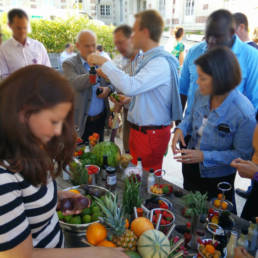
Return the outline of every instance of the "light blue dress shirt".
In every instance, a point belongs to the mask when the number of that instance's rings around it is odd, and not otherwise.
[[[199,90],[196,91],[193,105],[191,110],[184,118],[178,127],[182,130],[184,136],[191,134],[191,139],[187,147],[191,149],[197,146],[199,138],[198,131],[202,124],[204,116],[208,119],[205,127],[204,127],[200,141],[200,149],[203,153],[204,157],[204,161],[200,165],[200,173],[202,177],[209,177],[209,178],[226,176],[235,173],[236,169],[231,167],[230,164],[234,159],[239,157],[245,160],[250,160],[252,153],[252,141],[254,130],[256,126],[255,113],[253,106],[247,98],[236,89],[233,89],[220,106],[210,112],[210,96],[204,96],[200,94]],[[220,129],[222,125],[229,130]]]
[[[98,83],[93,86],[92,87],[92,96],[90,106],[88,111],[88,115],[91,116],[95,116],[103,112],[104,108],[105,108],[104,99],[100,98],[97,97],[96,92],[97,88],[101,85],[99,84],[101,83],[97,82]],[[85,69],[85,70],[89,72],[90,68],[90,67],[87,62],[83,59],[81,57],[81,60]]]
[[[242,78],[241,82],[238,87],[238,90],[244,94],[251,101],[257,111],[258,109],[258,51],[254,48],[243,42],[235,35],[235,41],[231,49],[236,56],[240,65],[242,74]],[[186,113],[190,111],[193,103],[195,92],[198,87],[196,82],[198,78],[196,67],[194,63],[196,59],[207,51],[207,46],[206,42],[201,42],[191,48],[186,56],[181,73],[179,84],[180,88],[180,93],[187,96],[187,108]]]
[[[170,67],[168,61],[163,57],[158,57],[149,61],[136,75],[132,76],[129,75],[117,68],[113,62],[109,61],[103,64],[102,67],[103,72],[108,76],[113,86],[123,93],[127,96],[136,97],[132,108],[130,107],[128,114],[128,121],[129,121],[140,126],[157,125],[171,125],[171,105],[172,100],[171,73]],[[164,49],[161,47],[156,47],[144,53],[141,63],[152,54],[152,52],[159,49]]]

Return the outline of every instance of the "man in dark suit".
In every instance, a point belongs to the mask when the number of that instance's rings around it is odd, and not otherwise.
[[[86,142],[91,134],[95,132],[100,134],[100,140],[103,141],[104,135],[104,130],[105,122],[109,109],[107,96],[108,96],[111,90],[111,86],[107,85],[103,78],[97,78],[97,83],[95,84],[90,82],[89,76],[89,72],[91,65],[86,61],[89,54],[96,52],[96,36],[94,32],[87,30],[83,30],[78,34],[77,39],[76,46],[79,51],[78,55],[71,57],[64,61],[63,66],[64,75],[69,79],[75,91],[75,123],[78,128],[78,135]],[[102,93],[97,96],[96,91],[98,88],[102,88]]]

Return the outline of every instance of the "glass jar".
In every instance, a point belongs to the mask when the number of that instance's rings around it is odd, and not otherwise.
[[[107,168],[106,166],[106,188],[111,191],[114,191],[116,187],[117,181],[116,169],[117,168],[113,167],[108,166]]]

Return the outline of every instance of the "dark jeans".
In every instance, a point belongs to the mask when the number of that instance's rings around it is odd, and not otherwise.
[[[219,192],[217,185],[218,183],[223,181],[231,184],[232,188],[230,191],[225,192],[226,198],[228,200],[232,203],[234,207],[234,211],[232,212],[236,213],[236,208],[234,190],[234,183],[236,174],[234,174],[227,176],[212,178],[203,178],[200,176],[199,163],[194,163],[196,164],[183,164],[182,166],[182,170],[184,181],[183,186],[184,184],[184,189],[188,190],[189,191],[199,191],[203,194],[207,192],[208,194],[208,200],[210,200],[215,197],[216,197]]]
[[[82,138],[84,142],[88,142],[89,140],[88,141],[89,136],[90,136],[94,133],[98,133],[100,136],[100,141],[103,141],[104,139],[104,131],[106,116],[106,112],[103,112],[103,115],[99,118],[93,121],[91,121],[88,119],[87,119],[84,133],[83,134]]]
[[[253,186],[249,197],[248,198],[246,202],[242,212],[241,217],[247,220],[249,220],[253,217],[258,217],[258,205],[257,201],[258,195],[258,182],[254,180],[251,182],[253,182],[252,186]]]

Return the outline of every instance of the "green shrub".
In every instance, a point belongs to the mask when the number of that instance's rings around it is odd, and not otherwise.
[[[97,34],[98,40],[98,44],[102,44],[106,52],[112,53],[114,48],[112,32],[114,28],[113,26],[101,25],[96,24],[95,22],[84,16],[73,16],[66,19],[59,18],[54,20],[45,20],[41,19],[37,20],[30,20],[31,28],[31,32],[29,35],[31,38],[36,39],[44,44],[48,52],[53,53],[58,53],[63,51],[66,43],[70,42],[74,43],[76,39],[78,32],[84,29],[89,29],[93,31]],[[7,25],[7,21],[6,14],[2,14],[0,17],[0,23],[2,27],[2,32],[5,40],[11,36],[11,32]]]

